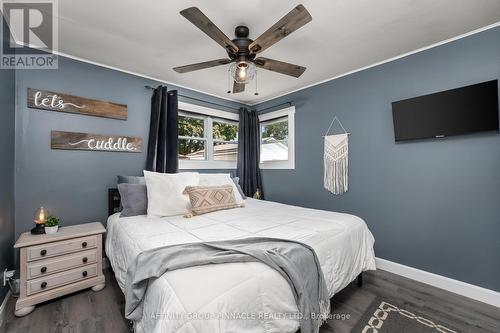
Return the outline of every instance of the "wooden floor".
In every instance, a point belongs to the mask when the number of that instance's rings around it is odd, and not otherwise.
[[[27,316],[19,318],[14,316],[14,306],[15,299],[11,298],[8,304],[5,324],[0,328],[0,332],[47,333],[59,332],[70,333],[114,333],[129,332],[128,327],[128,321],[123,317],[124,303],[124,297],[117,283],[111,270],[105,270],[106,286],[102,291],[94,292],[89,289],[84,291],[72,294],[71,296],[63,297],[36,306],[35,310]]]
[[[321,333],[346,333],[350,332],[375,298],[380,297],[401,304],[411,306],[427,317],[450,325],[465,333],[500,333],[500,309],[478,302],[438,289],[379,270],[364,274],[364,285],[360,288],[354,283],[349,286],[335,296],[332,301],[333,314],[349,315],[349,320],[330,320],[321,328]],[[13,316],[14,299],[9,300],[5,324],[0,328],[0,332],[34,332],[38,333],[61,332],[83,333],[100,332],[112,333],[129,332],[128,322],[123,318],[124,298],[111,271],[107,270],[106,275],[107,287],[103,290],[96,293],[89,290],[77,293],[70,296],[54,300],[37,306],[34,312],[23,318],[17,318]]]
[[[343,333],[351,332],[353,328],[372,302],[376,297],[418,310],[425,317],[456,328],[463,333],[500,333],[500,309],[483,303],[424,284],[381,270],[364,273],[364,282],[363,287],[359,288],[353,283],[334,296],[332,305],[333,313],[350,315],[350,320],[332,320],[325,324],[321,333]]]

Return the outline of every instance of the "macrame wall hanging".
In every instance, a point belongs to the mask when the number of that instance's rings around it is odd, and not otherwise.
[[[340,195],[348,191],[348,138],[350,134],[347,132],[336,115],[333,119],[324,136],[324,188],[336,195]],[[344,132],[341,134],[333,134],[329,135],[329,132],[335,122],[336,120]]]

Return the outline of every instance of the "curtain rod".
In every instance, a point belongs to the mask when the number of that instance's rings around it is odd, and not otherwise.
[[[239,108],[236,108],[221,104],[220,104],[213,102],[207,101],[193,97],[180,94],[177,96],[181,97],[197,101],[203,103],[205,103],[214,105],[234,110],[239,111]],[[280,104],[262,109],[261,110],[257,110],[257,112],[259,112],[267,110],[278,107],[282,105],[288,104],[291,107],[293,105],[292,102],[288,101],[289,102],[284,102]],[[157,88],[155,88],[149,85],[145,85],[144,88],[153,90]]]
[[[189,99],[203,103],[210,104],[225,108],[234,110],[239,111],[239,108],[237,108],[221,104],[213,102],[207,101],[193,97],[180,94],[177,95],[180,97]],[[157,88],[147,85],[144,86],[146,87],[144,88],[153,90]]]

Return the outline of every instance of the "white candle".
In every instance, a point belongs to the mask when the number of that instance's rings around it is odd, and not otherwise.
[[[41,207],[39,215],[38,223],[43,224],[45,221],[45,211],[43,207]]]

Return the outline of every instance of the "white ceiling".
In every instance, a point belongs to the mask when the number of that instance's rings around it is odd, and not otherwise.
[[[147,1],[99,0],[71,1],[59,0],[59,52],[147,76],[221,97],[252,104],[278,96],[294,90],[458,36],[500,21],[500,0],[343,0],[315,1],[311,0],[295,1],[269,0],[237,1],[232,0],[204,1],[176,1],[154,0]],[[228,86],[227,65],[179,75],[171,67],[225,57],[225,50],[179,14],[180,10],[192,6],[197,6],[232,39],[235,25],[245,24],[250,28],[250,38],[254,39],[299,3],[303,4],[312,15],[313,21],[263,52],[263,56],[308,67],[306,71],[299,79],[263,70],[258,73],[259,96],[254,96],[253,84],[248,85],[245,93],[230,95],[226,93]]]

